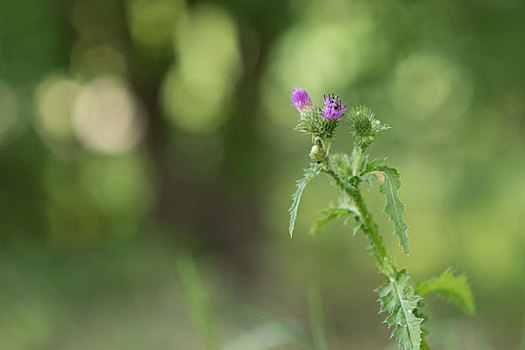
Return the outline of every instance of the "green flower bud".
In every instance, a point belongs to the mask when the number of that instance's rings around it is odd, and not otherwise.
[[[320,138],[316,138],[309,154],[311,161],[316,163],[320,163],[325,160],[326,156],[323,143],[321,139]]]
[[[356,142],[363,148],[366,148],[375,141],[375,137],[381,133],[382,131],[391,128],[387,125],[382,123],[376,119],[374,113],[368,108],[364,106],[357,106],[352,109],[350,119],[349,117],[351,131],[356,138]]]

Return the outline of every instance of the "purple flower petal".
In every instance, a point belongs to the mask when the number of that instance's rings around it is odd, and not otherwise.
[[[292,89],[291,100],[293,104],[300,113],[303,113],[307,108],[311,108],[312,106],[312,102],[308,94],[305,90],[301,89],[296,86],[295,85]]]
[[[325,106],[319,109],[324,119],[333,120],[341,119],[344,115],[347,105],[343,105],[341,100],[337,94],[337,96],[333,93],[326,96],[325,94],[323,99]]]

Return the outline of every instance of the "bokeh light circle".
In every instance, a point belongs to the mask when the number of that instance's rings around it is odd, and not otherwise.
[[[177,64],[173,65],[164,80],[162,102],[168,120],[181,129],[191,133],[208,133],[215,130],[224,123],[226,116],[224,106],[228,101],[233,89],[240,74],[240,58],[237,28],[231,16],[218,7],[202,6],[193,10],[178,27],[174,39],[174,45],[180,56]]]
[[[66,76],[54,75],[50,75],[38,85],[35,95],[36,112],[36,127],[38,132],[46,141],[59,142],[68,142],[74,139],[71,121],[72,110],[81,87],[79,83]]]
[[[93,80],[84,86],[80,92],[73,111],[73,130],[80,142],[87,148],[96,152],[114,154],[126,151],[139,141],[144,131],[144,122],[140,115],[136,100],[121,80],[111,77],[105,77]]]

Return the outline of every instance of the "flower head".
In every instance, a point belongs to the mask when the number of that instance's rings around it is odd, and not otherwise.
[[[292,89],[291,100],[293,104],[302,115],[306,110],[311,108],[312,106],[312,102],[308,94],[305,90],[301,89],[296,86],[295,85]]]
[[[324,119],[332,120],[336,120],[341,119],[344,115],[345,110],[347,105],[343,105],[341,99],[339,99],[339,96],[333,93],[326,96],[325,94],[323,99],[325,104],[324,108],[319,109]]]
[[[355,106],[350,112],[350,116],[349,120],[350,124],[350,130],[354,135],[358,144],[365,148],[374,142],[376,137],[385,130],[391,128],[387,125],[382,123],[375,118],[375,114],[367,107],[363,106]]]

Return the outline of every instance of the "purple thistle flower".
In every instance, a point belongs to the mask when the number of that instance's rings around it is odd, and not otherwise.
[[[296,86],[295,85],[292,89],[291,100],[293,104],[300,113],[302,114],[308,109],[312,107],[312,102],[308,94],[305,90],[301,89]]]
[[[334,120],[341,119],[344,115],[345,110],[348,105],[342,105],[342,100],[337,96],[333,93],[328,95],[329,96],[324,95],[323,99],[325,104],[324,108],[318,108],[324,118],[330,120]]]

